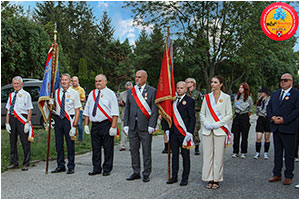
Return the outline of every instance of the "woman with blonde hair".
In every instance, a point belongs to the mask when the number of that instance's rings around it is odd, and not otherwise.
[[[231,145],[231,134],[228,125],[232,117],[232,111],[231,100],[229,95],[224,93],[224,78],[220,76],[214,76],[211,81],[211,87],[212,93],[206,94],[202,104],[200,115],[200,120],[203,126],[201,133],[202,133],[203,145],[203,156],[202,181],[208,181],[208,184],[206,186],[207,189],[219,189],[219,182],[223,180],[223,168],[225,147]]]

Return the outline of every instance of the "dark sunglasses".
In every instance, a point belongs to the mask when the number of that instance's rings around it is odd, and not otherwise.
[[[292,79],[280,79],[281,82],[287,82]]]

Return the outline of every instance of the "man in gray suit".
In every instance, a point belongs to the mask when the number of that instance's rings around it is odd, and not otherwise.
[[[142,172],[143,176],[143,182],[149,182],[150,178],[149,177],[151,173],[151,156],[152,134],[156,126],[158,115],[158,109],[155,104],[156,89],[150,86],[146,85],[147,76],[147,72],[143,70],[136,71],[135,81],[136,85],[132,89],[128,91],[124,114],[124,129],[125,133],[129,133],[129,137],[131,157],[133,173],[127,180],[129,181],[137,179],[140,179],[140,173],[141,169],[140,164],[140,158],[139,151],[140,143],[142,144],[143,156],[144,171]]]

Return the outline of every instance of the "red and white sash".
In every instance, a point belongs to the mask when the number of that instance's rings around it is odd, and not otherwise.
[[[135,101],[140,109],[149,121],[151,114],[151,110],[148,104],[144,98],[143,98],[142,94],[138,88],[137,84],[135,87],[131,88],[131,91]]]
[[[99,101],[98,104],[98,106],[97,106],[99,110],[103,113],[110,122],[112,122],[112,120],[111,115],[110,117],[107,113],[100,104],[101,104],[101,101]],[[96,104],[96,90],[93,90],[93,98]],[[120,132],[117,126],[117,135],[118,137]]]
[[[205,96],[205,97],[208,109],[209,109],[210,113],[215,121],[216,122],[217,122],[223,119],[223,117],[221,113],[217,108],[215,103],[213,93],[211,93],[206,95]],[[226,147],[231,146],[232,142],[232,138],[230,130],[228,126],[227,125],[223,125],[225,126],[219,127],[225,132],[226,136],[225,145]]]
[[[27,120],[24,116],[19,113],[14,109],[13,108],[13,113],[14,115],[21,123],[25,125]],[[34,140],[34,133],[32,124],[30,121],[30,127],[29,131],[28,140],[29,142],[33,142]],[[9,96],[9,104],[11,107],[12,99],[12,93],[10,93]]]
[[[173,122],[176,127],[180,133],[184,136],[186,136],[187,130],[187,129],[181,116],[177,108],[177,103],[178,99],[175,101],[173,101]],[[190,149],[194,147],[194,145],[193,138],[192,138],[188,141],[186,141],[186,137],[183,142],[182,147],[186,149]]]
[[[65,111],[65,116],[68,120],[70,123],[71,128],[72,128],[75,122],[75,115],[74,118],[72,118],[66,109],[64,109]],[[61,110],[61,104],[60,93],[60,89],[61,88],[57,89],[57,100],[60,108]],[[77,129],[76,128],[75,135],[71,137],[72,140],[76,140],[77,133]]]

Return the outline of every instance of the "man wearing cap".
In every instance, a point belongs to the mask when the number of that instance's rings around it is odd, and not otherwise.
[[[24,155],[23,166],[22,171],[27,171],[29,166],[30,158],[30,142],[29,133],[32,132],[31,118],[32,112],[33,107],[31,97],[29,93],[23,90],[23,79],[19,76],[17,76],[12,79],[12,85],[15,91],[9,94],[9,98],[6,105],[7,112],[6,113],[6,130],[10,135],[10,146],[11,156],[10,160],[11,164],[6,168],[9,169],[17,168],[19,165],[18,159],[17,144],[17,138],[19,134],[19,138],[20,137],[23,149]]]
[[[200,112],[202,101],[201,92],[197,90],[196,89],[196,80],[193,78],[188,78],[184,81],[187,85],[187,91],[186,95],[187,95],[195,100],[195,112],[196,122],[195,129],[193,133],[193,139],[196,146],[195,149],[195,155],[200,155],[199,149],[200,139],[199,135],[199,131],[201,127],[200,118]]]
[[[156,89],[146,84],[147,78],[147,72],[143,70],[136,71],[135,81],[136,85],[128,91],[124,115],[124,130],[127,134],[129,133],[130,148],[133,173],[127,180],[130,181],[137,179],[140,179],[140,173],[141,169],[140,164],[140,152],[139,154],[140,143],[142,144],[143,154],[143,162],[144,166],[143,177],[143,182],[149,182],[150,180],[149,176],[150,176],[152,168],[151,150],[152,138],[152,134],[154,131],[157,123],[158,113],[158,109],[155,104]]]
[[[127,136],[125,132],[124,131],[124,113],[126,102],[128,90],[132,88],[133,84],[129,81],[125,83],[125,91],[121,92],[118,100],[121,107],[120,115],[122,131],[121,132],[120,150],[120,151],[124,151],[126,150],[127,142]]]
[[[88,97],[85,109],[84,108],[85,124],[84,129],[87,134],[91,134],[92,150],[92,156],[93,170],[87,174],[93,176],[102,173],[103,168],[103,176],[109,176],[111,171],[113,168],[114,144],[114,136],[117,135],[117,122],[119,114],[119,109],[117,99],[115,94],[113,91],[106,87],[107,79],[105,75],[100,74],[95,77],[95,89],[91,91]],[[102,146],[104,149],[104,162],[101,166],[101,150]],[[92,122],[91,133],[88,126],[90,120]]]
[[[292,87],[293,83],[293,77],[288,73],[286,73],[281,76],[280,83],[281,89],[277,90],[272,94],[271,98],[267,107],[267,116],[271,121],[271,132],[273,132],[274,152],[274,160],[273,177],[268,181],[271,182],[281,181],[281,173],[283,165],[283,153],[284,151],[285,165],[285,169],[284,173],[285,179],[283,183],[285,185],[290,185],[292,182],[294,167],[294,157],[296,145],[296,132],[298,131],[299,117],[299,91]]]
[[[67,147],[67,151],[68,163],[67,165],[68,169],[67,174],[73,174],[75,167],[75,151],[74,140],[76,140],[76,135],[80,112],[81,105],[80,98],[78,92],[70,87],[71,83],[71,78],[69,74],[65,73],[61,75],[61,87],[55,91],[55,112],[54,116],[55,124],[55,139],[57,155],[57,168],[50,172],[53,173],[58,173],[66,171],[64,157],[64,138],[65,136]],[[48,104],[52,104],[52,100],[50,100]]]

